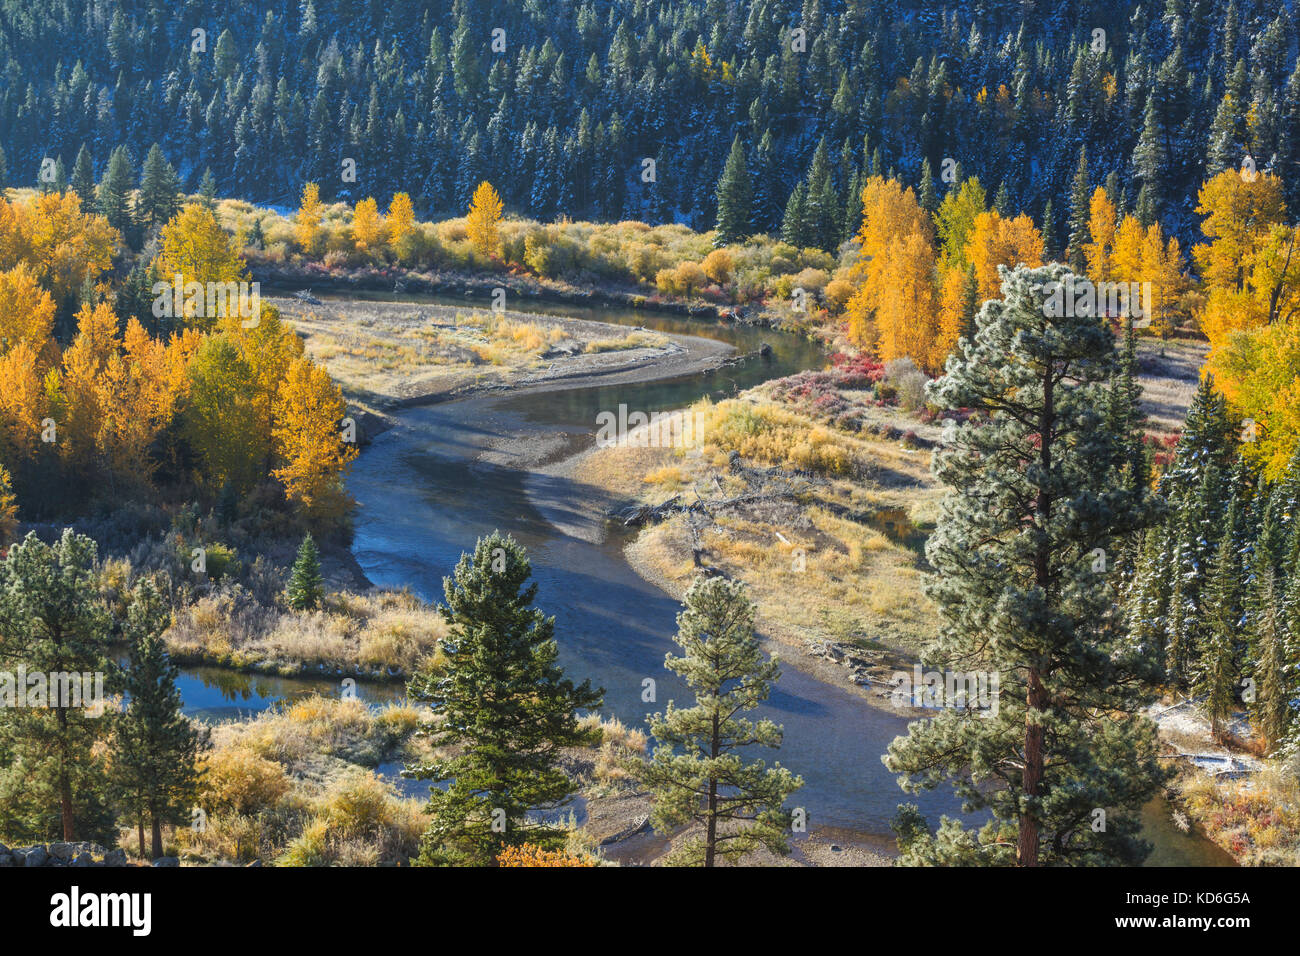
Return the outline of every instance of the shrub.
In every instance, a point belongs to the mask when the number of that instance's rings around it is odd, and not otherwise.
[[[562,850],[548,850],[529,844],[524,844],[519,846],[504,848],[497,856],[497,865],[501,867],[593,867],[597,864],[585,857]]]
[[[209,812],[228,810],[240,814],[251,814],[276,804],[289,790],[290,782],[281,765],[265,758],[244,747],[237,746],[213,750],[203,757],[200,764],[199,804]]]
[[[703,260],[702,267],[704,272],[709,279],[720,285],[725,285],[731,279],[735,266],[734,257],[727,249],[716,249]]]
[[[823,290],[823,298],[828,308],[835,313],[842,312],[855,290],[851,283],[842,279],[832,279]]]
[[[926,400],[925,388],[928,378],[909,356],[891,361],[885,365],[885,379],[894,389],[901,407],[907,411],[914,411],[922,407]]]

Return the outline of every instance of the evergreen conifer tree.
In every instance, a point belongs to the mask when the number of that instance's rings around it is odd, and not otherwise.
[[[950,488],[925,553],[937,573],[927,588],[945,620],[941,635],[926,664],[999,679],[996,705],[978,713],[963,705],[945,706],[934,718],[916,723],[890,746],[886,763],[907,790],[929,789],[948,781],[970,809],[989,811],[992,820],[975,834],[947,818],[935,835],[911,833],[906,850],[908,863],[1037,864],[1133,862],[1143,856],[1136,814],[1164,780],[1153,724],[1139,713],[1144,701],[1139,682],[1152,674],[1149,658],[1130,643],[1115,610],[1115,583],[1096,568],[1092,553],[1149,521],[1150,502],[1123,487],[1123,444],[1097,411],[1117,364],[1113,335],[1098,316],[1051,316],[1044,289],[1069,274],[1064,266],[1004,270],[1003,298],[983,303],[976,337],[959,340],[944,376],[930,386],[931,399],[945,408],[969,408],[976,412],[934,456],[934,472]],[[1089,822],[1096,807],[1109,808],[1106,829],[1094,833]]]
[[[324,583],[320,566],[318,549],[310,533],[307,533],[300,545],[286,591],[286,598],[289,606],[295,610],[315,609],[319,606],[324,594]]]
[[[741,137],[737,134],[733,141],[730,152],[718,184],[716,195],[717,211],[715,246],[723,246],[741,242],[750,234],[753,217],[751,184]]]
[[[472,554],[463,554],[451,577],[443,580],[446,604],[438,608],[450,629],[440,646],[447,659],[443,670],[422,672],[409,683],[411,699],[430,704],[441,721],[428,735],[434,747],[448,747],[452,756],[406,769],[409,777],[450,783],[446,789],[431,788],[428,812],[433,818],[421,841],[420,865],[492,865],[502,848],[527,843],[547,849],[559,848],[565,839],[562,827],[528,816],[532,810],[556,810],[567,804],[577,786],[559,765],[559,749],[591,742],[592,734],[578,725],[577,711],[598,708],[604,695],[587,681],[575,686],[558,667],[554,620],[533,606],[537,591],[526,552],[514,539],[496,532],[478,541]]]
[[[179,673],[168,654],[163,634],[170,622],[170,613],[158,589],[148,580],[136,587],[123,631],[130,650],[124,685],[128,704],[116,722],[114,765],[117,784],[139,826],[141,857],[144,853],[144,818],[150,819],[152,859],[163,857],[162,824],[189,822],[189,810],[197,787],[197,757],[207,743],[207,735],[182,713],[182,698],[175,681]]]
[[[703,836],[689,840],[672,853],[673,863],[711,867],[720,860],[735,862],[761,846],[777,854],[786,854],[791,814],[782,804],[803,782],[777,763],[768,769],[762,760],[745,761],[742,748],[755,745],[779,748],[783,729],[769,720],[751,721],[739,716],[767,699],[780,671],[776,658],[766,660],[754,635],[754,606],[740,583],[718,578],[697,578],[687,593],[674,639],[684,653],[666,658],[665,666],[679,674],[695,693],[695,706],[681,709],[670,701],[666,710],[649,717],[650,730],[658,744],[651,760],[641,769],[642,780],[656,798],[652,818],[656,828],[667,833],[693,822],[703,825]]]

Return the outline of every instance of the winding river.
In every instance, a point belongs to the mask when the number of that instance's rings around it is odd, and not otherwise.
[[[605,687],[605,713],[640,727],[647,713],[684,694],[682,685],[662,664],[671,650],[678,603],[637,575],[623,559],[624,534],[592,516],[599,508],[574,506],[599,493],[537,470],[593,445],[597,411],[624,405],[648,412],[681,407],[707,394],[718,397],[826,362],[822,349],[793,335],[629,310],[541,304],[514,307],[723,340],[750,358],[716,371],[645,383],[491,393],[403,410],[394,428],[378,436],[353,466],[349,487],[358,502],[354,554],[371,581],[383,586],[408,585],[428,600],[442,598],[442,578],[478,537],[498,529],[510,533],[528,549],[539,588],[537,604],[555,617],[562,664],[569,676]],[[889,822],[901,801],[915,802],[932,824],[958,807],[947,792],[905,795],[879,759],[890,741],[905,730],[906,720],[787,665],[768,703],[759,712],[785,726],[784,744],[776,758],[805,779],[790,804],[805,808],[810,825],[851,832],[871,843],[891,836]],[[219,717],[229,708],[254,710],[285,694],[312,689],[292,680],[234,677],[197,669],[186,672],[185,700],[190,707]],[[1158,845],[1151,864],[1223,865],[1231,860],[1206,840],[1178,832],[1163,804],[1155,803],[1144,814],[1147,836]],[[464,305],[466,300],[403,294],[402,300]],[[657,681],[657,703],[642,702],[643,680]],[[379,700],[400,690],[368,686],[362,694]],[[773,346],[770,358],[753,354],[763,342]]]

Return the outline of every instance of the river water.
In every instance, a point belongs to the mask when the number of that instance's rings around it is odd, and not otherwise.
[[[511,534],[528,549],[539,588],[537,605],[555,618],[563,668],[575,680],[586,678],[605,689],[604,713],[636,726],[672,698],[687,700],[675,675],[663,668],[680,605],[641,578],[623,561],[624,536],[573,506],[595,494],[572,481],[538,473],[529,467],[562,459],[594,444],[596,413],[623,405],[647,412],[679,408],[707,394],[720,398],[772,378],[825,364],[822,349],[793,335],[629,310],[545,304],[535,310],[724,340],[749,358],[719,371],[648,383],[481,395],[402,411],[394,428],[378,436],[353,466],[348,488],[358,501],[354,554],[369,578],[381,586],[409,586],[427,600],[442,599],[442,579],[477,538],[498,529]],[[806,784],[789,802],[806,810],[810,825],[883,837],[900,802],[915,802],[934,826],[940,815],[958,813],[956,801],[947,792],[904,794],[880,761],[887,744],[906,729],[906,720],[787,666],[769,701],[758,713],[785,726],[784,746],[772,757],[802,776]],[[185,673],[187,705],[217,718],[234,710],[258,710],[280,696],[317,689],[337,692],[337,683],[242,677],[209,669],[193,669]],[[1168,808],[1157,802],[1144,813],[1148,838],[1158,842],[1155,864],[1224,865],[1227,856],[1203,838],[1181,834],[1169,821]],[[508,455],[481,453],[528,439],[526,465]],[[362,696],[377,701],[401,692],[391,687],[362,686]],[[464,305],[465,300],[403,294],[402,300]],[[656,681],[656,703],[642,702],[645,678]],[[773,347],[769,358],[752,354],[765,342]]]

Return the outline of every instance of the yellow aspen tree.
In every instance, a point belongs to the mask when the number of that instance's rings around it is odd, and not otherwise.
[[[977,216],[972,227],[968,252],[969,262],[974,265],[979,299],[983,300],[997,297],[1000,293],[1001,279],[998,273],[998,266],[1014,267],[1021,264],[1031,267],[1042,266],[1045,247],[1043,237],[1031,219],[1025,214],[1005,220],[994,209]]]
[[[320,198],[318,185],[312,181],[304,185],[299,208],[295,217],[295,240],[304,254],[311,256],[318,254],[321,240],[323,212],[324,208]]]
[[[183,293],[182,311],[188,323],[202,330],[212,329],[223,313],[238,312],[238,284],[248,282],[248,273],[232,239],[221,226],[212,212],[199,204],[189,204],[162,229],[162,251],[159,262],[161,281],[174,283],[179,275]],[[207,295],[209,283],[237,294],[218,297]],[[192,282],[200,284],[201,290],[190,292]]]
[[[94,281],[111,267],[113,252],[119,237],[117,231],[100,215],[83,213],[77,194],[71,191],[64,193],[52,192],[35,196],[30,202],[26,217],[28,259],[39,281],[58,303],[66,300],[88,280]]]
[[[36,276],[25,263],[20,263],[13,268],[0,274],[0,354],[20,343],[26,343],[42,360],[42,364],[47,368],[58,350],[52,339],[56,309],[55,302],[48,292],[39,285]]]
[[[1111,254],[1115,240],[1116,230],[1116,208],[1103,188],[1098,187],[1091,197],[1089,209],[1089,231],[1090,241],[1083,244],[1088,276],[1094,283],[1109,281],[1111,277]]]
[[[399,192],[394,195],[390,203],[388,214],[389,243],[395,255],[401,260],[407,252],[404,244],[415,230],[415,217],[411,197],[405,192]]]
[[[1256,172],[1248,175],[1231,168],[1219,174],[1203,185],[1198,195],[1197,213],[1205,217],[1201,227],[1207,241],[1192,248],[1206,299],[1201,319],[1202,329],[1211,343],[1211,356],[1224,347],[1233,332],[1260,327],[1269,322],[1271,290],[1264,291],[1256,286],[1270,271],[1258,272],[1256,259],[1277,234],[1274,228],[1284,224],[1285,214],[1280,179],[1270,174]]]
[[[1151,319],[1153,328],[1163,339],[1168,339],[1174,330],[1182,297],[1187,285],[1183,270],[1181,249],[1175,236],[1164,241],[1160,225],[1154,222],[1146,231],[1142,249],[1142,264],[1140,281],[1151,283]]]
[[[985,191],[976,176],[965,179],[958,190],[950,190],[940,204],[935,216],[943,263],[945,270],[958,270],[964,274],[969,264],[967,253],[970,234],[976,217],[987,210],[987,199]]]
[[[60,424],[59,448],[62,457],[75,468],[87,469],[100,461],[100,430],[103,418],[101,381],[110,358],[116,354],[120,345],[117,316],[107,304],[102,302],[95,306],[84,305],[78,314],[78,332],[73,342],[63,353],[62,393],[66,402],[66,425]]]
[[[358,252],[367,256],[372,256],[383,248],[387,240],[387,227],[378,210],[376,199],[370,197],[357,203],[354,209],[352,224],[353,240]]]
[[[346,408],[341,392],[325,370],[304,357],[292,362],[280,386],[275,407],[274,439],[276,458],[282,464],[272,473],[284,488],[286,497],[300,507],[311,522],[321,525],[336,521],[347,512],[350,502],[343,483],[344,472],[357,454],[355,447],[343,441],[342,424]]]
[[[166,344],[151,337],[134,317],[129,320],[123,336],[124,351],[110,356],[104,366],[96,398],[100,414],[97,435],[98,454],[113,481],[136,486],[148,486],[156,465],[148,453],[155,440],[172,419],[175,408],[176,393],[172,387]]]
[[[920,367],[930,370],[934,369],[933,358],[939,337],[935,291],[933,245],[922,232],[913,231],[895,239],[887,251],[876,318],[879,357],[886,362],[908,356]]]
[[[23,206],[17,203],[10,203],[0,195],[0,270],[8,270],[31,257],[28,241],[29,229],[26,222],[26,212]]]
[[[937,372],[943,368],[949,355],[960,338],[965,320],[968,298],[968,274],[964,269],[952,268],[943,272],[940,282],[938,313],[938,335],[927,367]]]
[[[466,230],[471,241],[477,250],[485,257],[490,257],[498,254],[501,244],[499,224],[501,219],[503,205],[496,190],[485,180],[476,189],[472,198],[466,221]]]
[[[0,554],[16,539],[18,527],[16,498],[13,493],[11,476],[4,466],[0,464]]]
[[[1124,217],[1115,233],[1113,247],[1110,259],[1109,280],[1124,283],[1141,281],[1143,274],[1143,253],[1145,238],[1145,233],[1135,216],[1128,215]]]
[[[878,312],[892,280],[886,273],[892,268],[888,255],[891,245],[899,238],[915,235],[919,238],[913,247],[930,249],[925,263],[931,267],[934,261],[933,224],[930,217],[920,206],[912,189],[903,187],[895,180],[875,176],[869,178],[862,191],[863,219],[857,236],[859,253],[850,269],[849,278],[856,288],[846,306],[849,336],[855,343],[868,348],[876,348],[880,341]],[[898,347],[892,330],[890,348]]]
[[[41,423],[47,414],[44,383],[38,368],[37,355],[28,343],[21,342],[0,356],[0,459],[15,470],[34,458],[40,441]]]
[[[238,344],[241,356],[250,374],[253,386],[250,399],[258,425],[257,429],[265,470],[269,473],[272,463],[272,433],[274,425],[274,409],[280,387],[292,364],[304,354],[303,340],[291,329],[284,325],[279,310],[269,305],[263,305],[260,320],[255,327],[245,328],[237,321],[227,320],[223,328],[229,338]]]

